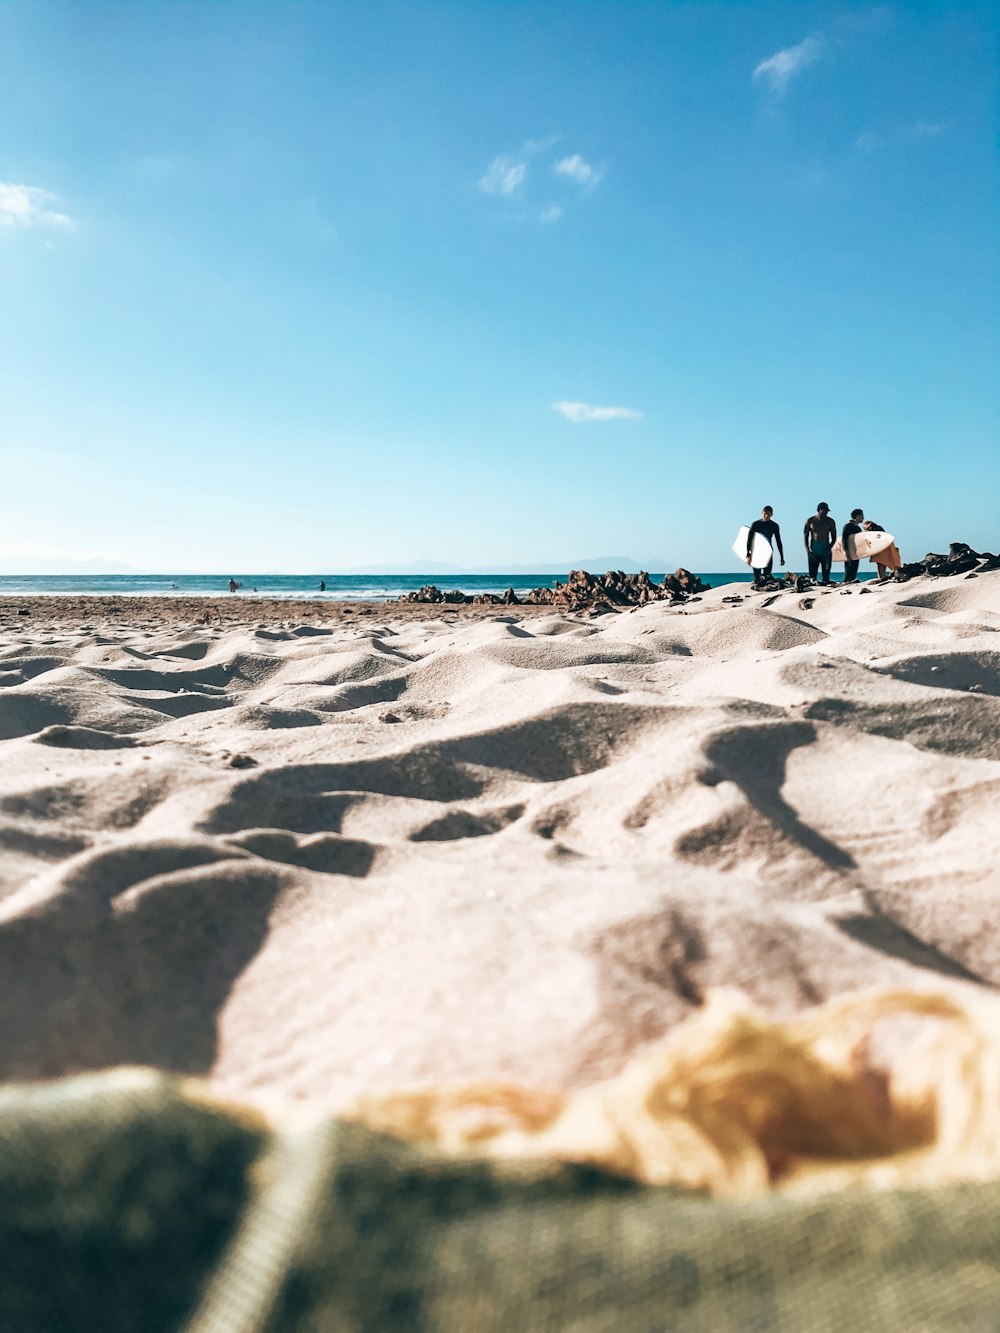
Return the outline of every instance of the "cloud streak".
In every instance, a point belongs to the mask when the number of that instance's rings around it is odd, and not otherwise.
[[[752,76],[753,81],[766,83],[772,92],[779,96],[783,95],[793,77],[809,66],[821,59],[824,53],[824,43],[820,37],[810,36],[795,46],[780,50],[773,55],[760,62],[753,71]]]
[[[573,423],[624,419],[635,420],[642,419],[643,413],[635,409],[618,406],[599,406],[581,402],[560,401],[552,404],[553,409]]]
[[[527,175],[527,167],[524,162],[498,155],[490,164],[485,175],[478,182],[479,187],[484,193],[510,197],[516,194],[524,183]]]
[[[75,226],[73,219],[67,214],[53,207],[60,202],[56,195],[39,187],[0,182],[0,227],[41,228],[64,230],[72,230]]]
[[[555,145],[561,137],[557,134],[552,134],[541,138],[527,140],[524,145],[524,152],[528,154],[533,155],[544,152]]]
[[[599,184],[603,177],[604,171],[587,162],[580,153],[575,153],[560,160],[554,164],[553,170],[582,186],[593,188]]]

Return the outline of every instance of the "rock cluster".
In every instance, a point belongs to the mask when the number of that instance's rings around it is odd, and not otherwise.
[[[947,555],[929,553],[919,562],[906,563],[895,574],[896,581],[905,581],[925,574],[937,577],[984,572],[1000,569],[1000,556],[987,552],[977,552],[966,543],[952,541]]]
[[[772,576],[752,586],[755,591],[780,592],[787,591],[802,592],[815,586],[815,582],[807,576],[789,571],[779,578]]]
[[[563,610],[610,610],[622,607],[635,607],[654,601],[682,602],[692,596],[709,590],[711,586],[689,571],[681,568],[672,575],[666,575],[660,584],[654,583],[646,571],[635,575],[614,570],[598,576],[582,570],[571,571],[566,583],[556,582],[553,587],[537,587],[519,598],[510,587],[501,595],[487,593],[471,595],[455,590],[443,591],[432,584],[401,596],[397,601],[416,603],[468,603],[484,605],[550,605]]]
[[[424,585],[418,590],[401,595],[395,601],[406,603],[433,603],[465,604],[478,600],[458,590],[443,591],[435,585]],[[512,601],[517,602],[512,589],[508,589],[503,598],[510,596]],[[490,600],[501,600],[500,598]]]

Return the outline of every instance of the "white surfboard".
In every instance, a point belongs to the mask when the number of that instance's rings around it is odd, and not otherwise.
[[[741,560],[755,568],[765,568],[773,558],[773,549],[770,542],[759,532],[753,534],[753,541],[750,560],[746,558],[747,543],[750,533],[749,526],[741,526],[732,547],[733,551]]]
[[[845,552],[843,541],[838,539],[832,550],[832,561],[859,560],[876,555],[885,550],[895,541],[893,535],[887,532],[875,531],[863,531],[848,538],[850,553]]]

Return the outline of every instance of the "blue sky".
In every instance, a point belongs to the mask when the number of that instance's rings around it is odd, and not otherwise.
[[[960,538],[995,550],[1000,543],[997,9],[985,3],[828,6],[808,3],[381,3],[58,3],[0,0],[0,442],[4,479],[0,557],[104,555],[147,569],[319,569],[430,558],[465,566],[560,560],[607,552],[706,570],[731,568],[734,528],[773,503],[791,549],[819,498],[843,521],[857,504],[897,534],[908,558]]]

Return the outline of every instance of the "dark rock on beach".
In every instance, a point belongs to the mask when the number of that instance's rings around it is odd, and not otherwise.
[[[786,590],[801,593],[816,586],[814,580],[805,575],[798,574],[791,572],[787,572],[784,576],[783,582],[781,586]]]
[[[473,603],[482,599],[469,596],[457,590],[443,591],[434,585],[425,585],[414,592],[402,595],[395,601],[402,602],[436,604],[440,603],[455,604]]]
[[[583,570],[571,571],[565,583],[557,582],[553,588],[537,588],[527,594],[525,600],[530,603],[552,605],[561,609],[584,610],[599,606],[612,608],[641,606],[657,600],[680,604],[696,594],[709,590],[709,586],[685,568],[678,568],[673,575],[666,575],[659,585],[644,571],[634,575],[620,571],[608,571],[602,575],[593,575]]]
[[[520,598],[509,588],[500,596],[493,594],[468,595],[457,591],[443,592],[435,586],[429,585],[400,597],[399,602],[422,603],[463,603],[517,605],[547,605],[566,610],[588,610],[598,607],[611,609],[644,605],[653,601],[683,602],[697,594],[710,590],[710,586],[690,571],[680,567],[671,575],[666,575],[661,584],[654,583],[647,572],[631,574],[620,571],[609,571],[602,575],[593,575],[583,570],[571,571],[566,582],[556,582],[553,587],[540,587],[533,589]]]
[[[1000,557],[993,553],[976,551],[966,543],[952,541],[947,555],[932,552],[925,555],[922,561],[905,563],[893,576],[896,582],[905,582],[920,576],[942,577],[964,575],[1000,569]]]
[[[522,605],[521,600],[517,596],[512,587],[508,587],[502,595],[483,593],[470,597],[465,595],[465,600],[478,605]]]

